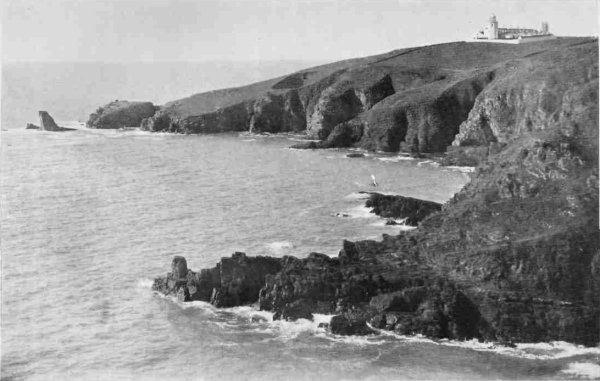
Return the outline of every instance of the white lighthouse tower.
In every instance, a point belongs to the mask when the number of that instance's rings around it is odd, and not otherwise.
[[[489,20],[489,22],[485,29],[486,35],[487,38],[491,40],[494,39],[498,39],[498,22],[495,15],[492,15]]]

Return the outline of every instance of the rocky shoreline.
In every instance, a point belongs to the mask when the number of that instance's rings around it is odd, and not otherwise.
[[[443,164],[477,166],[468,184],[443,206],[379,195],[368,200],[381,214],[402,212],[418,229],[374,241],[345,242],[337,258],[311,252],[306,258],[248,257],[240,252],[201,272],[176,271],[155,281],[155,291],[178,294],[182,300],[203,300],[223,307],[254,302],[280,319],[310,318],[314,313],[335,314],[329,329],[338,334],[365,334],[371,327],[437,338],[476,339],[501,342],[544,342],[558,340],[593,346],[600,342],[600,245],[598,214],[598,47],[597,39],[564,38],[519,47],[456,43],[425,47],[324,66],[246,87],[201,94],[163,106],[155,115],[141,123],[149,130],[198,133],[230,131],[306,132],[308,137],[321,139],[302,148],[356,147],[369,150],[410,152],[414,154],[444,152]]]
[[[314,252],[303,258],[288,256],[280,258],[264,256],[250,257],[238,251],[228,258],[223,258],[215,267],[195,272],[188,269],[186,259],[178,256],[173,259],[171,272],[154,280],[153,291],[174,296],[182,302],[203,301],[218,307],[231,307],[256,303],[261,310],[273,312],[275,320],[313,319],[313,314],[334,315],[327,327],[331,333],[342,335],[361,335],[374,333],[374,329],[387,330],[403,335],[421,334],[434,339],[444,339],[493,341],[507,346],[517,342],[530,342],[562,340],[588,345],[596,345],[598,325],[596,311],[581,304],[550,298],[537,297],[531,292],[487,288],[454,279],[422,259],[417,249],[427,235],[420,230],[395,236],[384,235],[382,241],[344,241],[337,258]],[[374,207],[377,215],[404,219],[407,214],[418,212],[425,201],[399,196],[391,196],[370,192],[365,206]],[[427,214],[434,218],[440,209],[434,204]],[[499,269],[481,267],[492,275]],[[553,325],[554,329],[546,330],[547,325]]]

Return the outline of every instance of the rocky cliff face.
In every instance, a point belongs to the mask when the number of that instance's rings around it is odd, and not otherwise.
[[[511,46],[488,44],[451,43],[402,50],[365,58],[340,62],[309,69],[283,77],[243,87],[203,93],[169,103],[161,108],[160,112],[145,119],[141,126],[147,130],[186,133],[212,133],[236,131],[269,132],[304,132],[311,138],[321,139],[320,144],[308,143],[304,148],[324,148],[356,146],[371,150],[421,152],[444,152],[453,141],[462,123],[485,125],[492,115],[482,110],[495,102],[505,102],[502,112],[510,116],[511,109],[520,108],[519,94],[542,94],[540,99],[542,112],[529,115],[512,115],[521,121],[519,128],[527,129],[545,119],[543,112],[550,113],[556,100],[553,90],[522,84],[525,88],[507,90],[502,100],[489,100],[485,94],[496,93],[496,88],[502,87],[515,68],[535,66],[539,56],[549,52],[564,52],[579,44],[585,44],[593,40],[580,38],[565,38],[556,40]],[[503,138],[500,126],[490,126],[497,134],[486,128],[461,128],[461,135],[455,143],[461,145]]]
[[[150,102],[133,102],[116,100],[105,105],[99,108],[96,112],[91,114],[86,124],[89,128],[110,129],[116,129],[126,127],[139,127],[143,119],[151,117],[155,114],[156,110],[155,106]]]
[[[313,313],[335,313],[329,328],[339,334],[364,334],[375,328],[406,334],[420,333],[431,337],[464,339],[473,338],[503,342],[532,342],[558,340],[597,346],[600,320],[600,239],[598,232],[598,46],[596,40],[562,40],[548,48],[467,72],[440,74],[442,69],[407,72],[405,67],[389,73],[394,93],[371,105],[366,99],[376,99],[381,95],[360,97],[358,89],[373,89],[372,85],[384,83],[375,94],[386,94],[385,76],[359,84],[340,81],[351,69],[334,73],[298,91],[300,102],[308,112],[307,124],[320,131],[332,130],[324,141],[314,146],[359,145],[375,149],[392,150],[402,148],[419,151],[440,150],[452,142],[452,153],[480,163],[469,184],[439,210],[422,219],[418,229],[395,236],[384,236],[382,241],[345,242],[337,259],[312,252],[308,257],[275,259],[269,270],[250,276],[248,303],[257,299],[261,309],[273,311],[277,319],[311,318]],[[416,54],[425,60],[432,52],[420,50],[383,57],[379,63]],[[396,202],[381,196],[371,203],[383,213]],[[303,76],[285,81],[280,86],[300,86],[307,81]],[[210,270],[204,284],[224,286]]]
[[[335,126],[343,122],[349,121],[362,112],[369,109],[381,100],[394,93],[391,76],[381,73],[374,73],[370,70],[359,70],[361,71],[344,73],[335,83],[325,89],[319,96],[314,109],[310,114],[307,127],[307,133],[310,137],[323,139],[327,138]]]
[[[258,133],[263,132],[275,133],[278,132],[303,132],[306,128],[306,117],[305,112],[297,91],[293,90],[282,94],[268,93],[253,104],[249,125],[249,131]]]

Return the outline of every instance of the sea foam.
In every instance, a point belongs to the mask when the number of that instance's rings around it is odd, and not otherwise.
[[[471,173],[475,172],[475,167],[463,166],[445,166],[444,169],[461,172],[466,173]]]
[[[295,247],[294,246],[291,242],[287,241],[275,241],[277,242],[273,242],[266,244],[266,247],[272,252],[276,254],[280,254],[286,250],[292,249]]]
[[[379,157],[378,160],[386,162],[392,162],[409,161],[414,160],[414,158],[409,156],[405,156],[399,155],[401,156],[385,157]]]
[[[464,341],[459,341],[446,339],[438,340],[434,340],[421,335],[407,336],[409,335],[401,335],[391,331],[377,329],[369,325],[370,328],[381,335],[392,337],[403,341],[417,343],[423,343],[468,349],[484,352],[493,352],[501,355],[536,360],[547,360],[567,358],[584,355],[600,355],[600,347],[595,347],[591,348],[580,345],[559,341],[555,341],[547,343],[517,343],[514,348],[491,342],[481,342],[475,339]]]
[[[593,379],[600,379],[600,364],[588,362],[575,362],[569,364],[567,369],[560,370],[561,372],[566,374],[580,378]]]

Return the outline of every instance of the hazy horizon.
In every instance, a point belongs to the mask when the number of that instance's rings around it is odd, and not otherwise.
[[[126,63],[84,62],[16,62],[4,63],[2,70],[1,122],[3,128],[23,128],[26,122],[38,122],[37,110],[47,110],[58,121],[87,120],[88,115],[98,107],[116,99],[122,99],[152,102],[159,105],[198,93],[217,89],[241,86],[284,75],[319,64],[311,61],[287,61],[235,62],[219,61],[221,62],[148,62]]]
[[[194,1],[184,0],[83,0],[51,0],[42,2],[31,0],[4,0],[2,10],[2,59],[6,62],[105,62],[109,63],[162,62],[209,62],[312,61],[327,62],[372,55],[402,48],[465,40],[484,25],[490,15],[495,13],[501,26],[517,26],[539,28],[542,21],[549,22],[551,32],[560,36],[598,36],[598,0],[517,0],[479,1],[457,0],[453,1],[379,0],[303,0],[299,1],[217,0]]]

